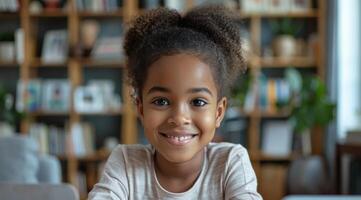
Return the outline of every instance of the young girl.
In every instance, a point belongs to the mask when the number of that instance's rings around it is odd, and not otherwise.
[[[135,89],[138,113],[144,127],[145,134],[151,145],[119,145],[112,153],[106,164],[101,180],[94,187],[89,195],[89,199],[183,199],[187,200],[200,199],[248,199],[257,200],[262,198],[257,192],[257,181],[246,150],[240,144],[218,143],[210,143],[225,114],[227,103],[226,95],[232,82],[238,75],[244,64],[241,49],[239,28],[237,24],[233,22],[228,10],[220,7],[209,6],[195,8],[182,16],[177,11],[162,8],[150,11],[136,19],[126,34],[124,47],[128,60],[129,77],[131,84]]]

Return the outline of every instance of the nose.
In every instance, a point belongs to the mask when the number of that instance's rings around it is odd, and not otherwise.
[[[168,123],[173,125],[178,126],[186,125],[191,123],[190,110],[186,107],[188,106],[182,105],[177,105],[170,111],[172,112],[169,117],[167,121]]]

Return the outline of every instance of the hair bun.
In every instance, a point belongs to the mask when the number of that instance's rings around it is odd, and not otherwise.
[[[158,8],[156,9],[150,10],[146,12],[142,15],[136,18],[136,20],[131,23],[133,25],[129,29],[126,35],[126,39],[124,45],[125,52],[127,56],[131,56],[135,52],[141,47],[146,37],[156,31],[158,31],[161,29],[166,29],[172,26],[177,26],[182,16],[175,10],[168,9],[164,8]]]
[[[245,69],[241,46],[240,29],[238,25],[234,20],[238,17],[228,9],[222,6],[217,6],[211,5],[207,6],[197,7],[189,11],[183,18],[181,24],[185,27],[190,28],[196,31],[204,34],[210,39],[216,43],[222,50],[227,59],[228,71],[229,72],[228,77],[232,79],[237,77],[231,75],[239,73],[234,73],[234,70],[238,71],[240,70],[244,71]]]

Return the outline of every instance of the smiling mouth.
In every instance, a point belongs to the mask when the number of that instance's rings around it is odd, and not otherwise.
[[[172,144],[173,145],[184,145],[192,141],[192,139],[196,137],[199,134],[190,134],[178,136],[169,135],[164,133],[160,133],[160,135],[164,137],[168,143]]]

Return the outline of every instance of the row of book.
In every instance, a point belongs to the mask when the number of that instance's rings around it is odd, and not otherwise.
[[[13,62],[22,63],[24,59],[24,35],[23,31],[21,28],[17,29],[12,33],[13,32],[0,32],[0,34],[4,37],[13,38],[7,41],[0,41],[0,62]]]
[[[19,10],[20,5],[18,0],[0,0],[0,12],[15,12]]]
[[[102,12],[108,12],[117,11],[121,5],[121,0],[76,0],[77,9],[80,11]]]
[[[69,112],[71,106],[71,87],[68,79],[33,79],[26,82],[19,80],[17,87],[17,98],[16,107],[18,111],[23,111],[34,112],[38,111],[49,112]],[[79,86],[74,90],[73,101],[74,111],[81,113],[93,113],[113,111],[120,111],[122,104],[120,95],[116,94],[114,91],[115,86],[113,81],[104,79],[99,79],[97,80],[90,80],[88,84],[84,86]]]
[[[258,83],[252,83],[246,94],[244,104],[242,105],[245,112],[252,112],[255,108],[257,104],[260,111],[269,112],[275,112],[283,106],[287,106],[290,100],[291,96],[291,91],[289,83],[285,79],[279,78],[268,78],[262,74],[258,79]]]
[[[94,154],[95,150],[95,135],[93,127],[88,123],[74,123],[70,128],[60,128],[55,126],[38,123],[31,124],[30,128],[29,135],[37,141],[39,145],[39,149],[40,153],[45,154],[49,154],[61,156],[64,155],[85,156]]]
[[[291,96],[291,91],[289,83],[285,80],[280,78],[279,79],[275,79],[264,77],[266,76],[261,76],[259,80],[259,106],[262,111],[275,112],[276,112],[279,107],[288,103]]]

